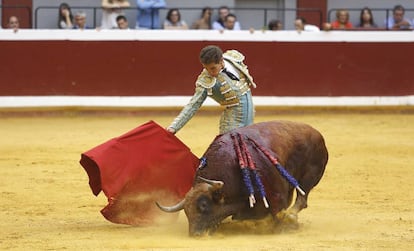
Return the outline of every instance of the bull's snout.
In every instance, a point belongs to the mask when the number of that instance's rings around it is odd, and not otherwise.
[[[217,221],[212,220],[208,220],[206,219],[202,221],[193,221],[189,220],[189,236],[194,237],[202,237],[210,235],[214,233],[218,228],[220,223],[212,223]]]
[[[204,237],[209,235],[209,231],[207,229],[203,229],[199,227],[192,225],[190,225],[189,228],[189,236],[192,237]]]

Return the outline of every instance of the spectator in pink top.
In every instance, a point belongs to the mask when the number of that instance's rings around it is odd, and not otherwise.
[[[336,19],[335,21],[331,23],[333,29],[346,29],[353,28],[353,26],[349,19],[350,16],[348,11],[344,9],[339,9],[341,10],[337,10],[336,15]]]
[[[323,26],[324,30],[339,29],[348,29],[353,28],[353,26],[351,22],[349,20],[349,14],[348,10],[342,9],[338,9],[336,12],[336,20],[330,23],[325,23]]]

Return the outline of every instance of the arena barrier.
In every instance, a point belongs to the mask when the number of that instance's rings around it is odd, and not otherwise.
[[[245,61],[258,86],[253,92],[256,105],[311,106],[327,106],[414,105],[414,75],[412,71],[412,59],[414,55],[414,33],[410,31],[351,31],[311,32],[281,31],[212,31],[193,30],[183,31],[146,30],[30,30],[22,29],[17,32],[10,30],[0,30],[0,53],[3,63],[0,69],[0,107],[90,106],[147,107],[181,106],[188,101],[193,92],[194,82],[201,70],[198,55],[201,48],[209,44],[215,44],[225,49],[237,49],[246,56]],[[211,100],[206,105],[215,105]]]

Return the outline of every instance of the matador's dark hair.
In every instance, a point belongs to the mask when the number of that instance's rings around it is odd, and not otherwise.
[[[213,45],[211,45],[204,47],[200,52],[200,60],[202,64],[207,64],[214,63],[218,64],[221,60],[223,57],[223,53],[221,49],[217,46]]]

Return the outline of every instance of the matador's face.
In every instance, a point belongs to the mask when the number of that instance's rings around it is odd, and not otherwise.
[[[202,64],[203,66],[212,77],[217,77],[220,72],[224,67],[224,59],[220,59],[222,60],[218,63],[216,63]]]

